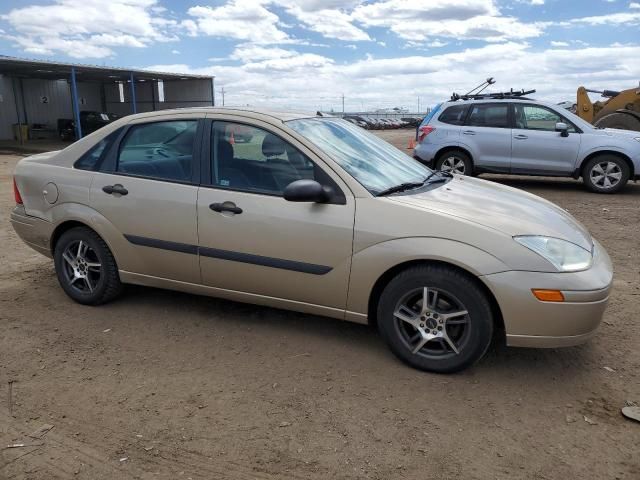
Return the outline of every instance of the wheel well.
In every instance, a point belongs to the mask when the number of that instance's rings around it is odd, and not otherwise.
[[[472,281],[484,292],[488,299],[491,306],[497,333],[504,335],[505,330],[503,317],[498,303],[495,297],[489,288],[472,273],[458,266],[444,261],[426,260],[414,260],[399,264],[391,268],[382,274],[375,283],[370,295],[368,305],[368,320],[370,325],[377,326],[377,308],[380,297],[384,289],[393,278],[403,271],[416,266],[425,265],[442,265],[456,270],[466,276]]]
[[[607,150],[603,150],[592,153],[583,159],[578,170],[580,175],[582,175],[584,167],[588,161],[598,156],[603,155],[611,155],[616,156],[622,159],[628,166],[630,170],[630,177],[632,180],[635,175],[634,167],[633,163],[629,157],[621,153],[616,151]]]
[[[448,152],[456,151],[460,151],[466,154],[469,158],[472,164],[472,166],[474,162],[473,157],[470,152],[466,149],[462,147],[456,146],[448,146],[441,149],[436,153],[434,157],[434,161],[436,161],[444,154]]]
[[[51,253],[53,254],[55,250],[55,246],[62,235],[67,231],[73,228],[78,227],[84,227],[89,229],[93,231],[89,226],[81,222],[77,221],[65,221],[56,227],[51,237],[50,244]]]

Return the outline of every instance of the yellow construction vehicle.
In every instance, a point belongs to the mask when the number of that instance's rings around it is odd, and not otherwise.
[[[640,86],[635,88],[621,91],[616,91],[606,90],[602,91],[587,89],[581,86],[577,91],[577,95],[576,114],[586,121],[597,127],[604,128],[611,128],[640,131]],[[598,93],[607,100],[592,103],[587,92]]]

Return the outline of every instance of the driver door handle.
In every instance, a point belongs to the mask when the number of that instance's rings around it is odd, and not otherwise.
[[[520,140],[527,139],[528,137],[528,136],[521,134],[517,134],[519,135],[515,135],[514,138]]]
[[[108,185],[103,187],[102,190],[106,193],[111,195],[112,194],[118,194],[123,196],[128,194],[128,190],[125,188],[120,184],[116,184],[114,185]]]
[[[475,131],[469,130],[468,130],[461,132],[465,135],[474,135],[476,134]]]
[[[213,203],[209,205],[210,209],[217,212],[230,212],[236,214],[240,214],[244,211],[240,207],[236,206],[233,202],[225,202],[221,203]]]

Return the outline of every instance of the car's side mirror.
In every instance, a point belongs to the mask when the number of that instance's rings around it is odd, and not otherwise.
[[[323,203],[329,200],[329,196],[328,188],[323,186],[315,180],[301,179],[288,184],[283,193],[284,200],[295,202],[310,202]]]
[[[568,130],[568,126],[567,124],[562,122],[558,122],[555,126],[555,131],[560,133],[562,137],[567,137],[569,134]]]

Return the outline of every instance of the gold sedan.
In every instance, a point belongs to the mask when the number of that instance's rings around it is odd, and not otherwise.
[[[179,290],[376,325],[393,352],[413,367],[436,372],[454,372],[475,363],[484,355],[496,331],[505,336],[508,346],[555,347],[579,344],[593,335],[601,320],[612,285],[612,267],[605,249],[566,211],[534,195],[486,181],[431,170],[361,128],[337,118],[304,114],[217,108],[195,108],[132,115],[116,121],[63,150],[24,158],[17,166],[14,179],[16,206],[10,219],[16,231],[29,246],[53,259],[61,287],[75,301],[92,306],[113,300],[127,283]]]

